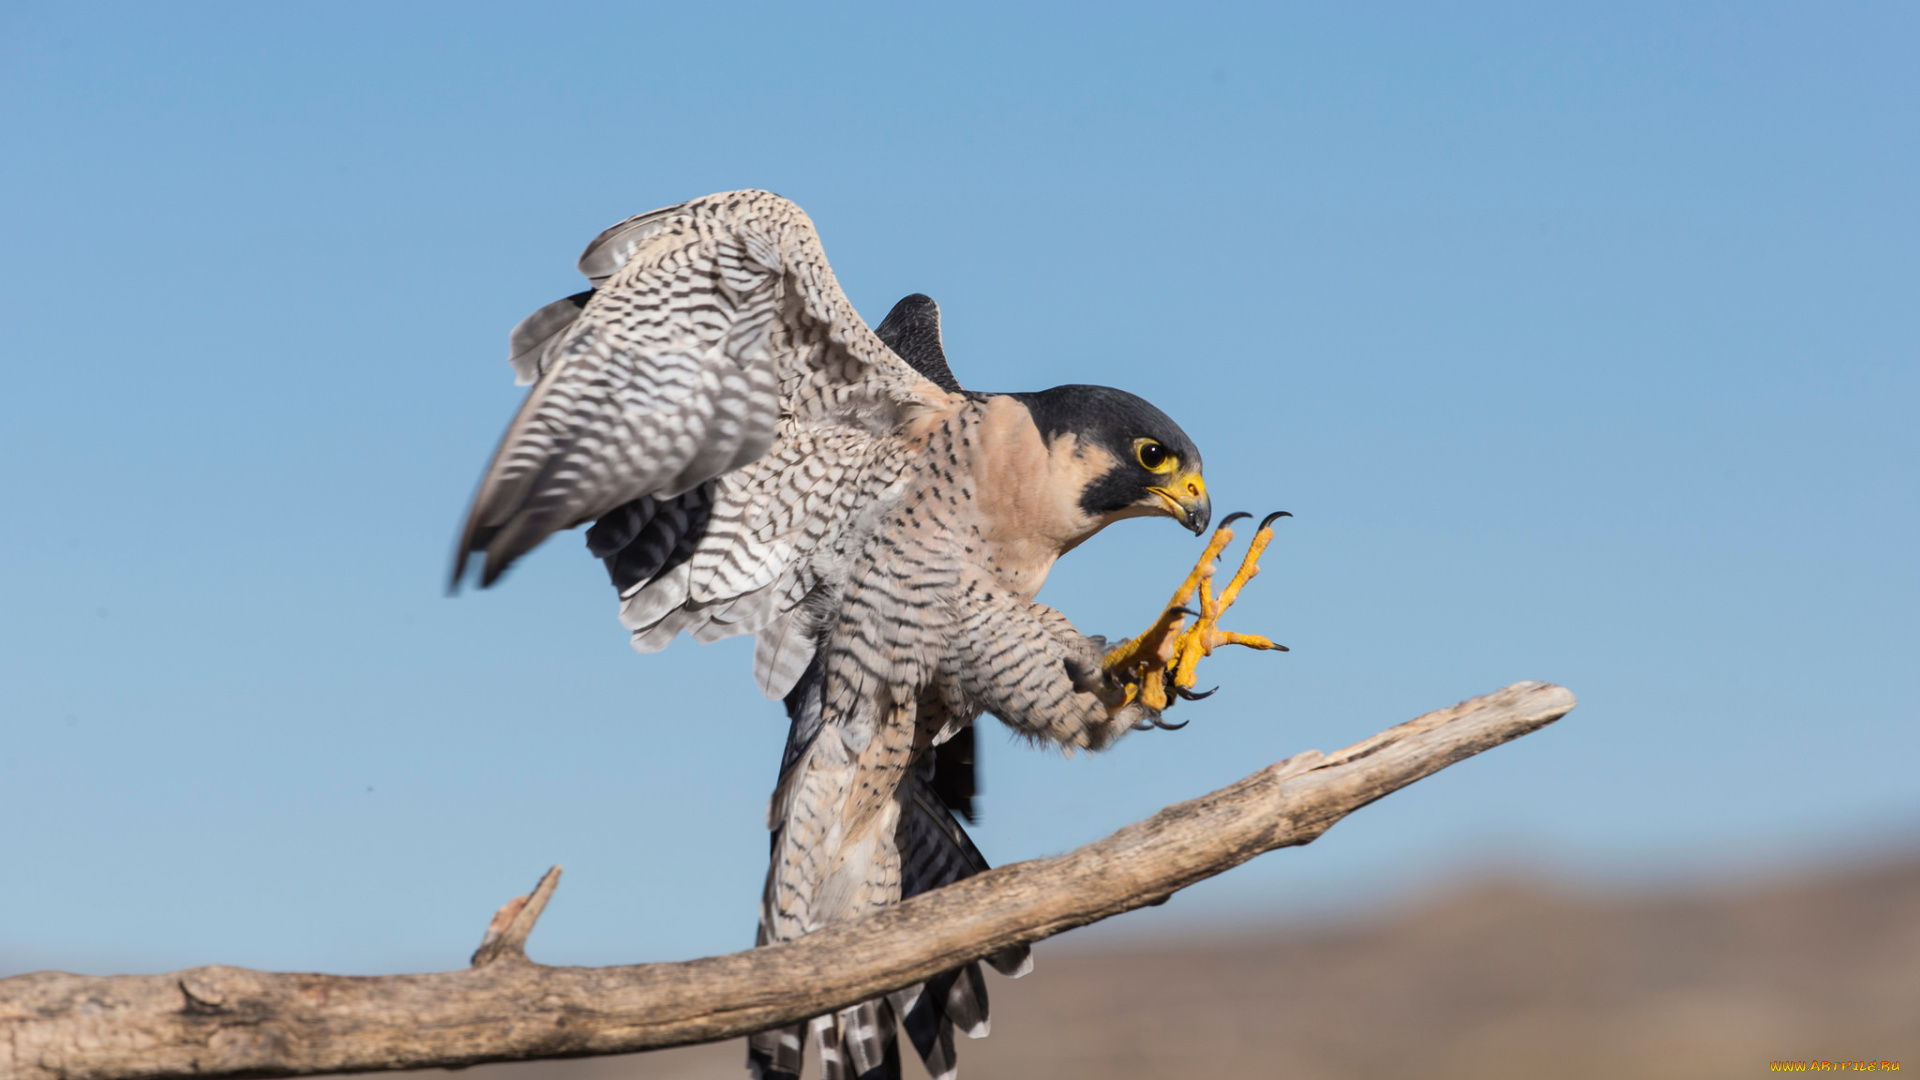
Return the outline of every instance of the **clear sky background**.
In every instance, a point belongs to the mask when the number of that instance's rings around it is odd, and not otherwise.
[[[152,971],[209,962],[368,973],[460,967],[493,909],[558,861],[568,875],[531,944],[538,959],[591,964],[685,957],[750,945],[784,718],[752,688],[746,642],[634,655],[579,534],[557,536],[490,592],[443,594],[455,525],[520,393],[505,362],[506,331],[528,311],[581,287],[572,260],[599,229],[630,214],[730,187],[772,188],[811,212],[846,291],[870,321],[912,290],[938,298],[957,375],[982,390],[1106,381],[1161,404],[1203,447],[1217,508],[1295,512],[1231,622],[1290,644],[1291,654],[1216,657],[1203,676],[1224,686],[1182,732],[1135,735],[1104,756],[1066,761],[985,730],[982,848],[998,863],[1064,850],[1307,747],[1331,750],[1388,725],[1523,678],[1563,682],[1582,700],[1568,720],[1370,806],[1307,849],[1276,853],[1125,921],[1145,931],[1370,904],[1489,860],[1605,880],[1800,864],[1920,836],[1920,542],[1920,16],[1905,4],[1061,6],[254,5],[8,5],[0,9],[0,306],[6,329],[0,436],[0,970]],[[1064,560],[1043,595],[1089,633],[1132,634],[1153,614],[1200,544],[1169,521],[1125,522]]]

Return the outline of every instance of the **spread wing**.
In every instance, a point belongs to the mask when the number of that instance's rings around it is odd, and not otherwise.
[[[515,370],[534,387],[512,422],[480,484],[460,540],[453,577],[457,586],[472,555],[483,555],[482,587],[552,533],[603,517],[638,500],[677,504],[705,484],[766,457],[779,438],[826,441],[860,458],[846,443],[895,428],[909,409],[945,394],[888,349],[857,315],[835,280],[810,221],[799,207],[768,192],[723,193],[634,217],[604,232],[589,246],[578,264],[596,288],[546,306],[516,327],[509,342]]]

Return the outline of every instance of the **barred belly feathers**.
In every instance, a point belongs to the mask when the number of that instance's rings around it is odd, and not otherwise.
[[[805,213],[765,191],[723,193],[632,218],[602,233],[579,261],[593,288],[542,308],[512,331],[510,361],[531,390],[484,475],[460,539],[454,584],[476,558],[483,586],[552,533],[588,523],[588,548],[605,562],[636,650],[653,653],[684,633],[701,642],[744,633],[756,637],[753,676],[766,696],[784,701],[790,727],[769,811],[771,849],[757,940],[784,941],[985,870],[957,815],[972,817],[974,722],[988,713],[1028,740],[1097,751],[1158,716],[1106,663],[1110,649],[1034,599],[1054,561],[1106,525],[1129,516],[1170,516],[1199,533],[1210,517],[1198,450],[1174,421],[1131,393],[1091,385],[1003,395],[964,391],[947,366],[934,302],[911,295],[871,330],[842,295]],[[898,1077],[901,1029],[935,1078],[956,1075],[955,1034],[987,1034],[987,991],[980,965],[971,963],[918,986],[749,1041],[749,1070],[758,1078],[798,1077],[810,1037],[826,1077]],[[987,960],[1016,977],[1031,965],[1024,947]]]

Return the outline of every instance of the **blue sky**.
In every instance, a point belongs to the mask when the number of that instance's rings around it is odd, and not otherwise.
[[[0,298],[10,382],[0,397],[0,917],[0,969],[157,970],[208,962],[359,972],[459,967],[494,907],[559,861],[568,875],[531,945],[548,962],[605,963],[693,956],[749,944],[784,720],[752,687],[744,642],[632,655],[602,573],[574,534],[554,538],[493,591],[444,596],[454,526],[520,394],[504,361],[506,331],[531,309],[580,287],[571,262],[597,230],[630,214],[724,188],[769,187],[811,212],[848,294],[870,320],[908,291],[937,297],[958,377],[981,390],[1106,381],[1155,400],[1200,442],[1219,508],[1294,511],[1233,622],[1290,644],[1291,654],[1216,657],[1191,725],[1071,762],[985,734],[983,850],[997,862],[1061,851],[1304,748],[1331,749],[1427,710],[1528,677],[1564,682],[1583,702],[1567,721],[1371,806],[1307,849],[1277,853],[1127,920],[1144,932],[1227,918],[1285,918],[1389,898],[1468,866],[1510,862],[1606,880],[1816,861],[1918,832],[1920,434],[1920,19],[1905,5],[1256,6],[775,7],[11,4],[0,13]],[[1123,523],[1063,561],[1043,596],[1089,632],[1129,634],[1153,614],[1199,544],[1165,521]]]

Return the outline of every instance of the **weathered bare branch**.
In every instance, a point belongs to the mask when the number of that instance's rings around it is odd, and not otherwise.
[[[485,1062],[620,1053],[738,1036],[865,1000],[1013,945],[1031,942],[1144,905],[1276,848],[1310,842],[1351,811],[1467,757],[1540,728],[1573,709],[1573,694],[1549,683],[1522,683],[1421,717],[1328,756],[1310,750],[1062,856],[1004,866],[865,918],[772,947],[686,962],[594,968],[550,967],[532,963],[520,947],[558,877],[557,866],[525,902],[504,906],[470,968],[449,973],[368,977],[271,973],[214,965],[164,975],[99,977],[43,972],[0,980],[0,1078],[12,1080],[119,1080],[293,1075],[469,1065]]]
[[[548,870],[530,894],[514,898],[499,908],[491,920],[481,943],[471,958],[471,967],[481,967],[505,957],[525,958],[524,944],[559,881],[563,869],[557,865]]]

